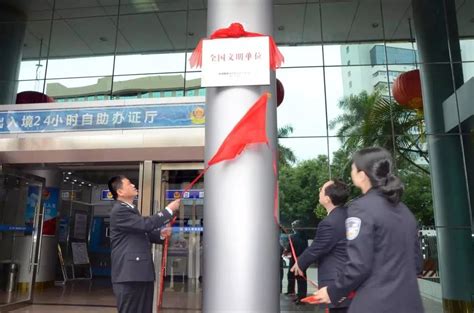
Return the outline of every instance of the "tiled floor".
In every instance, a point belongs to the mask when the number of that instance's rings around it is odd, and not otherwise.
[[[115,306],[115,298],[112,291],[112,287],[109,279],[96,279],[89,281],[77,281],[69,283],[64,286],[57,286],[41,291],[36,291],[34,295],[34,303],[41,304],[67,304],[86,305]]]
[[[15,313],[83,313],[87,312],[108,313],[117,313],[116,307],[79,306],[51,305],[33,305],[10,312]],[[281,296],[280,307],[281,305],[281,313],[313,312],[314,313],[323,313],[325,309],[310,305],[296,306],[289,301],[286,296]],[[442,310],[439,304],[424,301],[425,307],[425,313],[442,313]],[[184,310],[173,308],[165,308],[159,311],[162,313],[201,313],[201,310],[194,310],[184,309]]]
[[[78,313],[89,312],[108,313],[117,312],[115,305],[115,301],[109,280],[95,280],[91,282],[85,281],[79,281],[67,284],[66,286],[59,286],[35,293],[34,304],[11,312],[18,313]],[[201,313],[201,286],[190,283],[183,284],[175,282],[172,290],[168,285],[165,294],[163,308],[159,313]],[[280,301],[281,313],[312,312],[318,312],[323,313],[325,309],[310,305],[295,305],[290,297],[281,294]],[[437,302],[426,299],[424,299],[425,313],[442,313],[441,304]],[[284,293],[286,290],[286,282],[284,282]],[[309,288],[308,293],[312,292],[312,288]]]

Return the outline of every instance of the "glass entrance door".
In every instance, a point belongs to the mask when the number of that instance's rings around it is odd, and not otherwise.
[[[20,173],[14,170],[4,169],[0,171],[0,311],[24,304],[32,302],[33,289],[37,267],[37,263],[40,253],[43,209],[42,202],[42,195],[44,184],[44,179],[36,176]]]
[[[182,193],[186,188],[199,174],[203,167],[203,163],[193,163],[171,164],[155,164],[155,184],[153,207],[153,212],[157,212],[165,208],[167,204],[177,198],[181,198],[182,202],[177,218],[172,227],[172,234],[169,241],[169,248],[165,251],[164,247],[159,247],[160,252],[156,253],[155,260],[157,267],[157,277],[159,275],[164,253],[166,253],[166,273],[163,281],[157,280],[157,294],[160,289],[160,284],[165,284],[161,306],[163,310],[169,309],[178,310],[184,309],[194,311],[202,310],[202,249],[203,227],[204,180],[202,177],[188,192]]]

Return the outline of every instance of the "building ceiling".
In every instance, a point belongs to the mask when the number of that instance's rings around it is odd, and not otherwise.
[[[44,58],[49,53],[50,57],[90,56],[112,54],[116,49],[119,54],[162,52],[192,50],[200,39],[206,35],[207,0],[121,0],[120,8],[116,0],[1,0],[0,3],[14,6],[27,13],[28,18],[23,59],[31,59]],[[297,45],[345,43],[367,41],[383,41],[384,36],[388,41],[409,40],[414,31],[410,31],[411,9],[411,0],[320,0],[274,0],[274,37],[279,45]],[[456,0],[459,33],[461,37],[474,37],[474,0]],[[115,32],[117,24],[119,32]]]

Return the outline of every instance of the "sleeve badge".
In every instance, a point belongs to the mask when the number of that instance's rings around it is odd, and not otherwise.
[[[347,240],[353,240],[357,238],[359,234],[361,226],[361,219],[356,217],[350,217],[345,220],[346,231],[346,236]]]

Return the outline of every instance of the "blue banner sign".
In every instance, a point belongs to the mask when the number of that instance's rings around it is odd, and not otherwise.
[[[0,231],[22,231],[31,233],[33,231],[33,227],[29,226],[24,226],[6,225],[0,225]]]
[[[188,233],[203,232],[203,227],[201,226],[194,226],[188,227],[189,226],[185,227],[172,227],[172,232],[175,233]]]
[[[203,103],[188,103],[184,104],[161,104],[137,106],[126,106],[91,108],[52,109],[50,110],[6,111],[0,112],[0,133],[31,133],[54,132],[77,131],[107,130],[122,129],[134,129],[186,127],[199,127],[204,125],[205,121],[205,107]]]
[[[166,190],[166,200],[172,200],[180,198],[183,199],[204,199],[204,190],[202,189],[192,189],[188,191],[183,194],[184,189],[169,189],[171,190]]]

